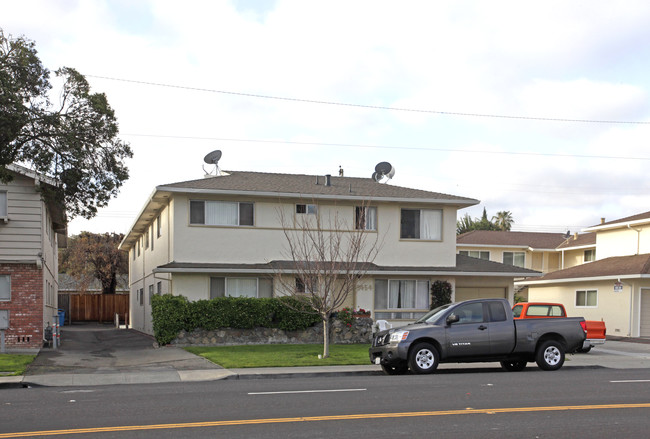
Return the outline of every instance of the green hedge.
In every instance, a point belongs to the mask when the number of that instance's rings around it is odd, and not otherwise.
[[[158,343],[162,345],[170,343],[182,331],[191,332],[199,328],[207,330],[212,330],[220,328],[228,328],[249,329],[257,327],[277,328],[289,331],[305,329],[312,326],[321,321],[320,317],[316,315],[305,305],[293,297],[265,298],[228,297],[191,302],[182,296],[167,295],[152,296],[152,314],[154,335]]]

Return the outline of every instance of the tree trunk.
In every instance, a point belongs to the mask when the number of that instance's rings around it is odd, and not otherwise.
[[[329,327],[328,323],[329,318],[327,318],[329,317],[323,318],[323,352],[322,359],[330,357],[329,356]]]

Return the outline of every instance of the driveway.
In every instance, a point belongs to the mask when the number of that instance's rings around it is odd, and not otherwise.
[[[131,329],[116,329],[113,325],[90,324],[76,324],[62,327],[62,346],[57,349],[42,349],[34,361],[25,372],[25,382],[46,385],[118,383],[182,381],[186,380],[189,372],[220,378],[228,371],[201,357],[191,354],[180,348],[172,347],[154,348],[154,338]]]

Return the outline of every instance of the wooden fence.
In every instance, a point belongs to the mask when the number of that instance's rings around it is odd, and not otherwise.
[[[119,315],[120,323],[124,323],[128,319],[129,305],[129,294],[58,294],[59,309],[63,309],[66,314],[65,319],[66,323],[77,322],[114,322],[116,313]]]

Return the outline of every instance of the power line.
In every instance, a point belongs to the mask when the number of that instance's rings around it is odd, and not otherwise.
[[[192,136],[183,136],[129,133],[121,133],[120,136],[163,138],[189,140],[203,140],[231,142],[268,143],[282,143],[291,145],[320,146],[356,148],[385,149],[420,151],[451,152],[479,154],[504,155],[530,156],[547,157],[576,158],[583,158],[617,160],[635,160],[650,161],[650,157],[626,156],[611,156],[561,153],[524,152],[510,151],[495,151],[445,148],[400,146],[352,144],[344,143],[310,142],[306,142],[279,140],[255,139],[246,139]]]
[[[444,115],[449,116],[475,117],[519,120],[582,123],[609,124],[650,125],[650,121],[599,120],[543,117],[490,114],[482,113],[458,112],[416,109],[397,107],[382,106],[339,102],[266,95],[204,88],[152,82],[120,78],[116,78],[96,75],[86,75],[86,77],[100,79],[160,87],[162,87],[230,95],[293,102],[338,106],[382,110],[419,113]]]

